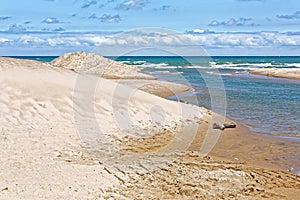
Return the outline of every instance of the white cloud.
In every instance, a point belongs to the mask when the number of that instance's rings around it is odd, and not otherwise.
[[[220,25],[220,22],[216,21],[218,20],[215,20],[211,21],[212,22],[208,25],[211,26],[216,26]]]
[[[52,30],[56,32],[61,32],[65,31],[65,29],[61,27],[57,28]]]
[[[48,45],[52,47],[54,47],[60,45],[65,45],[66,43],[65,41],[67,40],[59,37],[56,38],[49,38],[46,40]]]
[[[56,24],[61,22],[56,18],[54,17],[49,17],[45,19],[41,22],[43,23],[50,24]]]
[[[29,35],[24,35],[20,37],[17,41],[19,43],[23,45],[41,45],[45,43],[45,40],[41,39],[40,37]]]
[[[254,23],[252,18],[247,18],[241,17],[236,19],[232,18],[226,21],[222,21],[214,20],[210,22],[209,26],[252,26],[256,24]]]
[[[11,24],[9,27],[8,32],[15,33],[26,32],[26,28],[24,26],[16,24]]]
[[[10,40],[6,38],[0,38],[0,44],[8,43],[12,41],[13,40]]]
[[[156,32],[146,32],[138,31],[130,33],[125,33],[112,37],[98,36],[93,34],[77,35],[61,35],[43,39],[44,38],[26,34],[13,42],[25,44],[48,45],[52,47],[60,45],[73,46],[78,46],[82,45],[87,46],[99,46],[128,45],[140,47],[154,46],[157,45],[163,46],[194,45],[199,45],[206,48],[219,48],[242,47],[249,48],[253,47],[286,46],[300,46],[300,34],[293,34],[293,35],[285,33],[269,32],[243,33],[208,33],[204,32],[200,29],[201,34],[197,34],[197,28],[195,34],[183,34]],[[9,40],[1,39],[2,42]]]
[[[128,0],[124,1],[116,7],[116,9],[125,10],[135,10],[140,9],[144,7],[148,4],[148,0]]]
[[[260,49],[276,49],[281,52],[284,52],[284,49],[294,49],[293,53],[296,49],[300,50],[300,33],[288,33],[268,32],[238,33],[227,32],[223,33],[214,33],[195,29],[195,32],[192,31],[187,34],[181,34],[166,32],[148,32],[136,31],[129,34],[126,32],[116,36],[111,35],[101,36],[93,34],[77,34],[65,33],[51,36],[42,34],[42,35],[33,34],[15,35],[19,38],[0,38],[0,43],[3,47],[8,45],[16,48],[27,47],[42,48],[52,50],[58,47],[61,49],[76,50],[81,49],[83,50],[96,48],[96,47],[104,49],[109,46],[112,49],[129,47],[135,49],[151,47],[182,48],[180,47],[197,46],[208,50],[215,49],[221,49],[225,52],[236,50],[237,53],[248,52],[250,51],[255,52]],[[242,50],[244,51],[238,51],[238,49]]]
[[[187,35],[176,33],[156,32],[133,31],[133,32],[121,34],[115,37],[107,38],[109,39],[104,40],[103,45],[129,45],[139,47],[143,47],[159,45],[182,45],[191,44],[192,42],[191,38]]]
[[[300,19],[300,11],[297,11],[291,14],[277,15],[277,18],[286,19],[288,20],[293,19]]]
[[[202,29],[197,28],[199,29],[195,29],[194,28],[193,33],[204,33],[206,31]]]
[[[82,4],[81,8],[88,8],[93,5],[96,5],[98,3],[97,0],[84,0],[83,5]]]
[[[25,46],[23,45],[36,46],[40,46],[49,47],[51,48],[59,46],[72,47],[89,46],[91,47],[100,45],[104,40],[104,37],[100,36],[96,36],[92,34],[83,35],[77,36],[76,35],[72,36],[66,36],[62,35],[48,38],[44,38],[36,36],[25,34],[27,35],[23,35],[19,38],[13,41],[15,45],[16,46],[20,45]],[[3,38],[3,42],[8,41],[7,38],[5,41]],[[0,37],[0,42],[2,41]]]
[[[80,39],[87,44],[91,45],[92,46],[98,46],[102,44],[105,39],[104,37],[97,36],[91,35],[88,35],[84,36]]]
[[[258,32],[256,33],[213,33],[201,34],[193,35],[193,39],[198,42],[201,46],[212,48],[216,47],[220,48],[239,47],[249,48],[256,47],[268,47],[273,46],[271,47],[288,46],[295,46],[300,45],[300,35],[289,35],[285,33],[267,32]]]
[[[121,21],[121,19],[119,15],[118,14],[116,15],[111,15],[105,14],[100,17],[101,21],[101,22],[106,23],[117,23]]]

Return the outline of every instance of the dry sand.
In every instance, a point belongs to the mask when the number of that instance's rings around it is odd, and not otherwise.
[[[142,73],[137,67],[128,65],[105,58],[96,54],[90,54],[83,52],[76,52],[72,53],[68,53],[61,56],[51,62],[51,65],[58,67],[72,70],[78,72],[82,73],[86,73],[100,76],[104,78],[115,79],[142,79],[155,80],[156,78],[152,76]]]
[[[120,80],[116,80],[116,82],[120,83],[120,84],[129,86],[129,87],[141,90],[151,94],[165,98],[178,94],[192,90],[192,88],[188,86],[181,84],[174,83],[170,82],[155,80],[142,80],[126,79],[122,79]]]
[[[253,166],[241,162],[246,153],[242,147],[247,140],[253,146],[251,136],[238,131],[226,130],[212,153],[212,159],[199,157],[197,153],[189,152],[181,152],[190,146],[190,150],[197,150],[202,141],[206,132],[210,130],[211,113],[205,109],[164,99],[137,89],[141,87],[151,92],[150,82],[124,85],[115,80],[109,80],[93,75],[83,74],[79,76],[76,70],[70,70],[58,65],[54,66],[33,61],[4,58],[0,59],[0,199],[264,199],[296,199],[300,194],[300,177],[277,169],[267,169],[262,166]],[[119,73],[117,68],[112,71],[119,76],[107,74],[107,77],[149,79],[148,75],[141,75],[138,70],[130,68],[129,75],[122,67]],[[154,154],[167,146],[171,151]],[[198,134],[191,147],[190,145],[193,133]],[[233,157],[237,157],[242,160],[229,161]],[[255,158],[254,153],[249,158]],[[157,88],[157,83],[152,87]]]
[[[300,68],[280,68],[282,69],[274,68],[266,68],[262,69],[258,69],[250,71],[251,74],[263,75],[268,76],[280,78],[286,78],[291,79],[300,80]]]

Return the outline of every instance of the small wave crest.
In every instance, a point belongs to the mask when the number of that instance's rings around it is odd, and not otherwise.
[[[183,72],[171,71],[157,71],[153,72],[149,72],[149,74],[153,75],[160,74],[168,75],[177,74],[183,74]]]
[[[210,67],[220,69],[228,69],[241,70],[239,69],[248,70],[252,70],[260,68],[300,68],[300,63],[261,63],[231,63],[233,62],[222,63],[210,62]]]
[[[253,70],[261,68],[300,68],[300,63],[274,63],[268,62],[264,63],[257,63],[243,62],[239,63],[229,62],[222,62],[220,63],[212,61],[208,63],[201,65],[190,65],[179,63],[169,63],[167,59],[166,62],[156,63],[152,63],[144,60],[136,61],[131,61],[125,60],[127,61],[121,61],[122,63],[131,65],[135,65],[140,68],[143,69],[149,68],[156,69],[210,69],[214,69],[229,70],[242,71],[246,71]]]
[[[125,64],[132,65],[141,65],[145,63],[146,63],[148,62],[143,60],[135,61],[126,60],[124,61],[119,61]]]

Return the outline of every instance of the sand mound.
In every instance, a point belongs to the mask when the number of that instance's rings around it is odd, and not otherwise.
[[[73,53],[69,53],[65,54],[54,60],[50,63],[51,65],[59,68],[68,69],[78,72],[82,73],[95,74],[107,79],[115,80],[119,83],[129,86],[132,88],[141,90],[162,97],[166,97],[187,91],[191,89],[191,87],[181,84],[163,81],[157,81],[155,77],[140,72],[140,70],[136,66],[128,65],[108,59],[96,54],[87,53],[83,52],[77,52]]]
[[[137,67],[128,65],[105,58],[96,54],[92,54],[83,52],[77,52],[73,53],[67,53],[52,61],[50,64],[57,67],[61,67],[83,73],[95,74],[100,76],[104,78],[115,79],[148,79],[150,80],[155,78],[149,75],[144,74],[140,72],[140,71]]]
[[[15,69],[20,69],[24,68],[36,70],[37,69],[50,67],[50,64],[48,63],[43,63],[38,61],[30,60],[19,59],[4,57],[0,57],[0,71]]]
[[[300,80],[300,68],[280,68],[282,69],[276,68],[266,68],[262,69],[258,69],[250,71],[251,74],[255,74],[269,76],[280,78],[286,78],[291,79]]]

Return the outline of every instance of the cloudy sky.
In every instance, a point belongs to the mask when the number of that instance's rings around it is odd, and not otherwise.
[[[128,31],[150,27],[167,29],[181,34],[179,42],[184,43],[186,39],[195,43],[203,48],[211,55],[300,55],[300,5],[299,0],[182,0],[31,0],[23,1],[12,0],[0,2],[0,55],[58,55],[65,52],[76,51],[90,51],[102,45],[105,40]],[[165,42],[169,45],[178,44],[179,38],[165,36],[161,40],[161,33],[151,37],[158,37],[157,42]],[[134,41],[138,41],[138,37],[142,38],[141,34],[137,34]],[[119,45],[129,45],[127,41]]]

